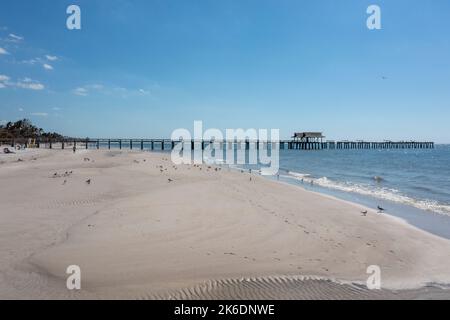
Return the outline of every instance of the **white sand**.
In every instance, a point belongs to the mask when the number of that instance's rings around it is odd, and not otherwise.
[[[286,292],[279,295],[285,298],[289,288],[304,276],[316,276],[321,278],[364,283],[367,279],[366,268],[370,265],[381,266],[382,287],[390,289],[414,288],[432,282],[450,284],[450,241],[419,230],[398,219],[369,210],[367,216],[360,215],[363,207],[295,187],[253,176],[223,168],[219,171],[209,167],[173,166],[168,155],[153,153],[79,150],[75,155],[69,150],[30,150],[17,155],[0,155],[0,298],[164,298],[171,294],[183,298],[202,296],[196,290],[211,298],[231,297],[258,298],[265,296],[253,296],[235,282],[242,278],[255,278],[257,292],[281,285]],[[75,264],[82,269],[82,290],[75,292],[66,289],[66,267]],[[331,290],[324,298],[351,297],[342,290],[342,296]],[[67,171],[72,173],[65,177],[59,177]],[[301,294],[292,298],[303,298]]]

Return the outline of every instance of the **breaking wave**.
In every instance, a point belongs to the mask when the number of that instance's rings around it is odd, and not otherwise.
[[[415,207],[416,208],[441,214],[450,216],[450,205],[440,203],[434,200],[415,199],[403,194],[399,190],[378,186],[374,186],[349,182],[342,182],[334,181],[325,177],[317,178],[313,178],[308,174],[289,171],[286,177],[322,187],[335,190],[354,193],[403,204]]]

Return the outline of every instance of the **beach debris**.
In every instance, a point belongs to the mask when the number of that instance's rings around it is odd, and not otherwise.
[[[64,180],[63,184],[64,186],[67,182],[67,180]]]
[[[91,183],[91,179],[87,179],[89,180],[86,180],[86,182],[89,186]]]
[[[88,162],[90,161],[90,159],[85,157],[83,160],[83,161]]]
[[[8,149],[10,148],[4,148],[3,151],[5,154],[15,154],[15,152],[10,150]]]
[[[385,209],[378,205],[377,208],[379,210],[378,213],[383,213],[381,212],[385,211]]]
[[[19,162],[23,162],[24,160],[20,158],[16,161]]]
[[[173,180],[169,178],[168,180],[169,184],[171,182],[173,182]]]

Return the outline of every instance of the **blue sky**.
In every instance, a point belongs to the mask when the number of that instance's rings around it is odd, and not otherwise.
[[[46,130],[81,137],[169,137],[174,129],[182,127],[192,130],[193,120],[203,120],[205,128],[279,128],[284,139],[295,131],[322,130],[329,139],[425,139],[450,143],[450,4],[449,0],[411,1],[320,0],[316,1],[216,0],[71,0],[3,0],[0,4],[0,121],[28,118]],[[380,5],[382,15],[382,30],[368,30],[366,26],[366,8],[372,4]],[[66,8],[71,4],[80,5],[82,13],[82,30],[66,29]]]

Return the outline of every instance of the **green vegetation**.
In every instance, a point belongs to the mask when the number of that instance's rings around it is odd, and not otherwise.
[[[51,133],[44,132],[44,130],[33,125],[31,121],[27,119],[23,119],[15,122],[9,122],[4,125],[0,125],[0,140],[17,139],[29,139],[56,140],[60,140],[64,138],[63,136],[55,132]]]

